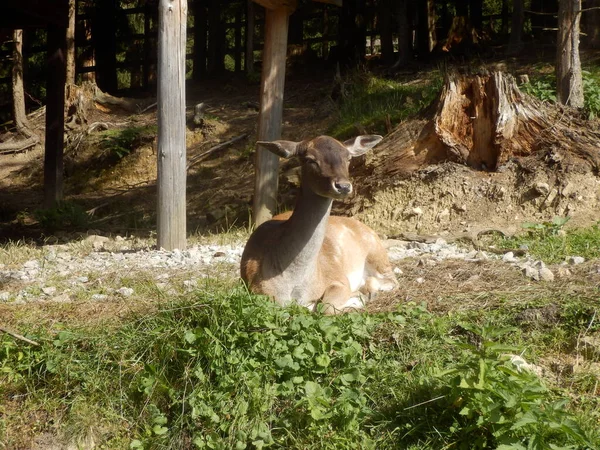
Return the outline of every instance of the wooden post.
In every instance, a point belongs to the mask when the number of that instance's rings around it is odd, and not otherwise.
[[[186,161],[185,118],[185,95],[187,0],[159,0],[158,63],[158,138],[157,146],[158,168],[157,246],[167,250],[184,249],[186,245]]]
[[[47,81],[45,146],[44,169],[44,207],[51,208],[63,199],[63,161],[64,127],[65,86],[66,74],[65,45],[66,32],[65,28],[52,24],[47,27]]]
[[[279,139],[281,135],[281,126],[283,106],[288,27],[290,10],[286,7],[280,7],[276,9],[267,9],[265,21],[265,40],[263,52],[261,84],[260,94],[261,98],[258,129],[258,139],[268,141]],[[256,153],[255,162],[255,185],[253,207],[254,222],[256,226],[270,219],[275,212],[277,207],[278,171],[279,164],[278,157],[265,149],[259,148]]]

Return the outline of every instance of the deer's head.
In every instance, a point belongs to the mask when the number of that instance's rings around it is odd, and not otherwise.
[[[382,140],[382,136],[376,135],[364,135],[342,142],[328,136],[320,136],[316,138],[299,142],[280,140],[270,142],[260,141],[256,143],[283,158],[299,157],[302,164],[302,179],[303,187],[311,190],[320,196],[338,199],[346,197],[352,192],[352,184],[349,177],[349,162],[353,158],[364,154]]]

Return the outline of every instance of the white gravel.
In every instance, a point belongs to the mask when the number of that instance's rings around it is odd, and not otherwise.
[[[184,291],[194,290],[208,269],[218,267],[223,273],[236,277],[243,249],[243,243],[228,245],[195,245],[184,251],[170,251],[147,249],[133,249],[131,244],[123,238],[110,239],[100,236],[91,236],[85,239],[89,245],[84,251],[67,245],[47,245],[39,252],[41,256],[10,267],[0,261],[0,302],[21,304],[34,301],[47,301],[62,302],[71,300],[77,293],[87,293],[87,298],[96,301],[102,301],[114,296],[127,299],[136,293],[133,287],[119,285],[120,279],[148,273],[155,281],[156,287],[171,293],[177,278],[178,288]],[[517,258],[510,252],[500,255],[459,247],[440,238],[433,243],[410,242],[393,240],[387,242],[389,256],[392,263],[408,258],[419,259],[419,264],[434,265],[436,260],[459,259],[474,262],[493,259],[512,265],[523,273],[525,279],[552,281],[554,277],[552,273],[541,261],[537,262],[527,257]],[[579,259],[572,258],[571,264],[581,263]],[[402,272],[398,267],[395,271],[401,277]]]

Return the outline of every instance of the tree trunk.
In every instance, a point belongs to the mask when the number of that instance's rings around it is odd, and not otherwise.
[[[417,14],[417,46],[419,59],[427,59],[437,42],[435,28],[436,21],[435,12],[435,6],[433,0],[419,0]]]
[[[39,138],[32,132],[26,114],[26,109],[24,92],[23,73],[22,38],[23,34],[23,30],[14,30],[13,35],[13,45],[12,90],[13,104],[12,112],[13,120],[17,133],[26,139],[0,143],[0,152],[5,153],[19,152],[34,146],[39,142]]]
[[[99,86],[104,92],[115,92],[118,87],[117,71],[116,67],[117,61],[116,57],[117,49],[116,16],[118,5],[118,0],[104,0],[96,4],[96,15],[93,24],[93,32],[92,36],[94,44],[96,64],[96,79]]]
[[[254,35],[255,19],[254,4],[253,0],[247,0],[247,12],[246,29],[245,38],[246,42],[245,63],[245,71],[248,76],[254,73]]]
[[[344,64],[355,64],[364,60],[366,47],[365,0],[353,0],[343,3],[341,10],[339,32],[340,30],[339,46],[341,50],[340,61]]]
[[[410,24],[408,13],[408,0],[397,0],[398,36],[398,58],[396,66],[402,66],[409,62],[412,58],[412,30]]]
[[[383,163],[375,167],[374,179],[387,179],[394,175],[408,176],[415,171],[434,164],[450,161],[466,165],[478,170],[494,171],[512,158],[540,154],[551,163],[567,167],[576,157],[596,173],[600,168],[600,136],[586,129],[584,122],[579,123],[573,118],[565,122],[559,119],[564,113],[555,107],[541,102],[520,92],[512,76],[496,72],[476,75],[460,75],[452,72],[447,78],[437,103],[431,107],[422,120],[403,123],[394,130],[377,149],[378,157]]]
[[[508,49],[508,54],[513,55],[518,53],[522,48],[522,35],[524,19],[524,0],[513,0],[513,9],[511,21],[511,29],[509,42]]]
[[[68,7],[68,25],[66,33],[66,84],[75,84],[76,70],[75,38],[76,14],[76,0],[69,0]]]
[[[483,13],[483,0],[469,0],[470,16],[469,14],[471,24],[477,32],[481,32],[482,27]]]
[[[225,30],[221,18],[221,2],[218,0],[211,0],[208,6],[208,71],[209,76],[214,77],[224,72],[224,58],[223,47],[225,43]]]
[[[194,34],[193,79],[196,81],[202,80],[206,74],[207,66],[207,10],[205,0],[195,0],[193,4],[194,12]]]
[[[556,76],[557,80],[557,93],[558,101],[563,104],[578,108],[582,108],[584,104],[583,87],[581,65],[579,54],[579,45],[581,5],[581,0],[560,0],[559,5],[557,51]]]
[[[23,30],[14,30],[13,35],[13,41],[14,45],[13,50],[12,87],[13,101],[13,121],[18,132],[24,132],[30,135],[29,126],[26,114],[23,75],[23,57],[22,53],[23,37]]]
[[[600,0],[588,0],[586,6],[587,11],[584,13],[584,17],[586,26],[587,39],[586,40],[589,48],[597,49],[600,48]]]
[[[381,45],[381,53],[383,62],[387,64],[392,63],[394,56],[392,25],[392,5],[390,0],[382,0],[380,2],[377,19],[379,26]]]
[[[93,32],[93,19],[88,18],[94,15],[93,8],[87,8],[85,12],[88,17],[83,20],[81,33],[85,42],[84,49],[80,56],[80,65],[84,70],[82,74],[82,81],[83,83],[87,82],[96,84],[96,68]],[[94,68],[92,70],[87,68]]]

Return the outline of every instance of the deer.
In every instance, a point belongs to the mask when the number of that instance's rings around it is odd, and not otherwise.
[[[284,140],[258,141],[257,145],[283,158],[298,157],[301,163],[301,176],[300,191],[293,211],[280,214],[258,226],[250,236],[243,251],[241,261],[241,277],[252,292],[269,296],[276,302],[284,306],[294,302],[313,310],[322,302],[324,314],[336,314],[360,309],[380,291],[393,290],[398,284],[385,248],[377,233],[368,226],[353,218],[331,215],[333,201],[346,198],[353,193],[353,186],[349,178],[350,159],[363,155],[383,139],[378,135],[364,135],[342,142],[328,136],[322,136],[297,142]]]

